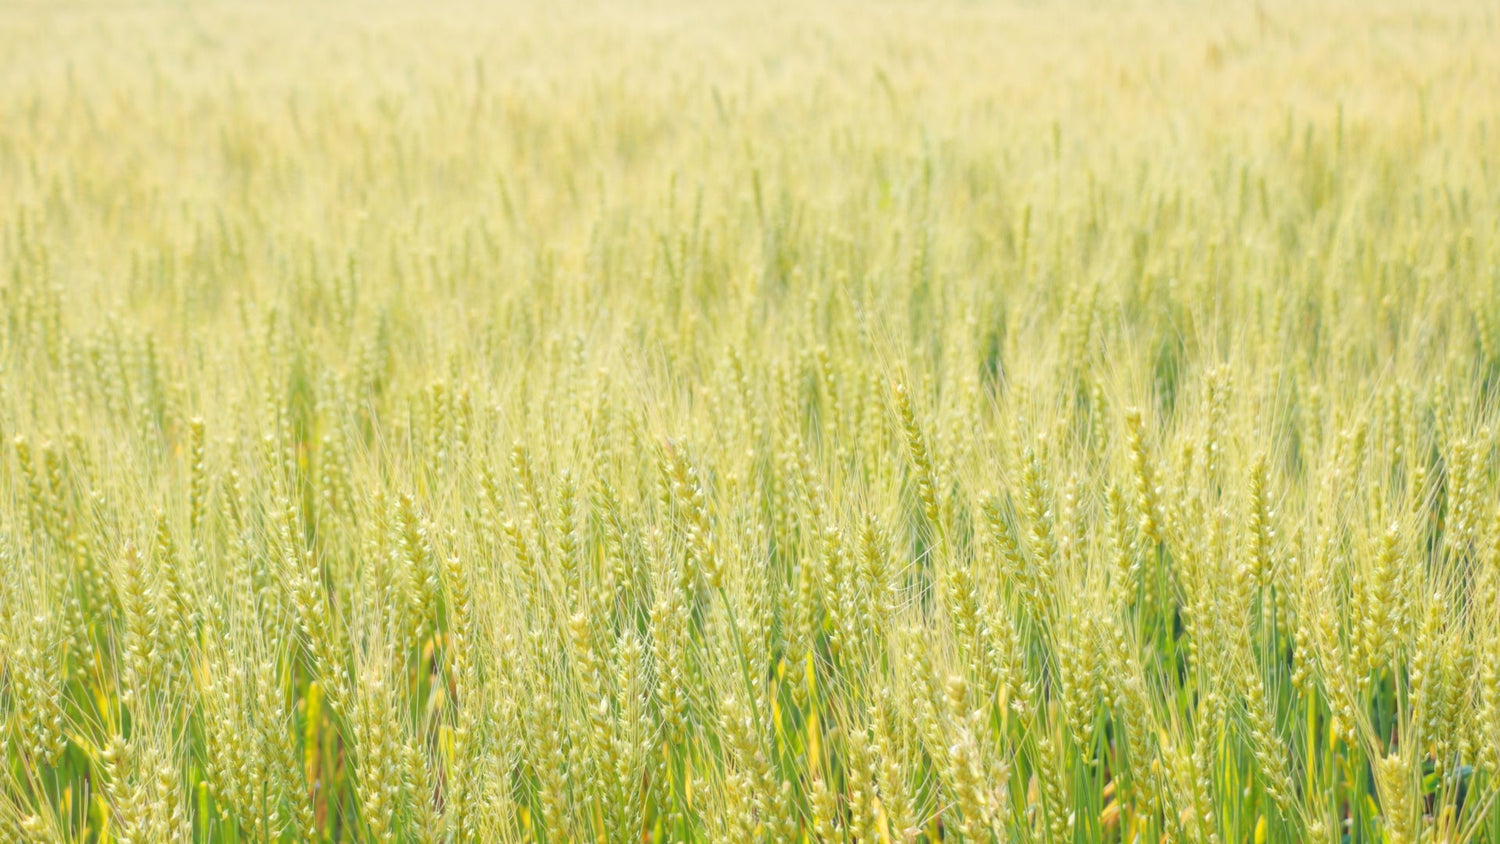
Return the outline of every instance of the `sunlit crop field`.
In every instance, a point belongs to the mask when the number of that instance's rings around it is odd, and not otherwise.
[[[1500,8],[1492,0],[1013,2],[431,4],[14,0],[0,14],[0,840],[115,842],[1207,842],[1500,842]]]

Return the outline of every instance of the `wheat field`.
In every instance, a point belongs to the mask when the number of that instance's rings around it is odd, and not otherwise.
[[[0,10],[0,841],[57,842],[1132,842],[1500,842],[1500,7],[1491,0],[998,2],[451,3],[14,1]]]

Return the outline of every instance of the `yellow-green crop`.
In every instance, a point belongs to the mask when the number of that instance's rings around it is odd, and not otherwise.
[[[748,3],[160,2],[156,0],[12,0],[0,16],[0,840],[116,842],[1096,842],[1500,842],[1500,10],[1492,0]]]

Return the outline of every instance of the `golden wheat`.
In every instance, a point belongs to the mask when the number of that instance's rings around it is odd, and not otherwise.
[[[1500,49],[1500,15],[1491,3],[1020,4],[343,4],[22,3],[0,9],[0,839],[45,841],[1465,842],[1500,838]]]

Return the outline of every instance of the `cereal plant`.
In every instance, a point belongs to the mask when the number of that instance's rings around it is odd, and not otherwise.
[[[1500,843],[1500,18],[1492,0],[1013,2],[466,2],[14,0],[0,9],[0,841],[68,842],[859,842]]]

